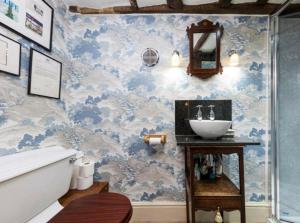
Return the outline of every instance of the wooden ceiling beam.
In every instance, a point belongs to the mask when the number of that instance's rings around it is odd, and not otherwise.
[[[256,4],[260,5],[264,5],[268,3],[268,0],[257,0],[256,3]]]
[[[299,13],[300,11],[300,4],[291,4],[280,14],[282,15],[286,15],[295,13]]]
[[[286,0],[283,4],[279,5],[281,6],[279,7],[273,12],[272,11],[272,15],[280,16],[278,15],[283,14],[284,11],[286,11],[287,7],[291,5],[291,1],[293,0]]]
[[[122,13],[122,10],[119,9],[119,7],[111,7],[98,9],[96,8],[92,8],[76,6],[69,6],[69,11],[74,13],[87,14],[111,14]],[[127,7],[131,12],[132,10],[130,6]]]
[[[133,10],[138,10],[138,7],[137,0],[129,0],[131,7]]]
[[[167,4],[142,7],[137,10],[132,10],[131,6],[124,6],[104,8],[100,9],[90,8],[75,6],[70,6],[69,9],[71,12],[85,14],[121,14],[144,13],[175,13],[173,12],[181,13],[190,14],[188,13],[197,14],[263,14],[267,15],[270,14],[280,7],[280,4],[272,4],[268,3],[263,5],[259,5],[255,3],[232,4],[226,8],[220,8],[219,3],[214,3],[198,5],[183,5],[183,8],[175,10],[170,8]],[[288,10],[292,12],[300,11],[300,4],[293,4],[288,7]]]
[[[219,2],[218,3],[221,8],[227,8],[231,6],[231,0],[219,0]]]
[[[167,0],[167,4],[169,8],[176,10],[179,10],[183,8],[183,4],[182,0]]]

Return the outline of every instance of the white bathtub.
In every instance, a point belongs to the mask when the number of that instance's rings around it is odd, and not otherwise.
[[[73,164],[70,163],[70,158],[74,158],[77,150],[68,150],[61,147],[53,147],[49,148],[41,149],[0,157],[0,223],[25,223],[46,209],[68,191],[72,174]]]

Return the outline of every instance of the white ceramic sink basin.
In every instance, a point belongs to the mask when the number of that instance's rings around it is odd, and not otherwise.
[[[230,128],[232,121],[218,120],[212,120],[214,121],[208,120],[189,120],[190,125],[193,131],[198,135],[204,138],[210,139],[213,138],[217,138],[222,136],[226,134],[227,130]]]

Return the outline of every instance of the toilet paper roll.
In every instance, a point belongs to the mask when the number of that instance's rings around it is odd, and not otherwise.
[[[89,176],[91,177],[78,177],[77,180],[77,190],[84,190],[92,186],[93,182],[93,176]]]
[[[155,137],[150,137],[149,142],[149,144],[154,145],[162,144],[161,143],[161,138]]]
[[[70,189],[76,189],[77,187],[77,178],[79,175],[79,166],[81,165],[82,161],[82,155],[79,151],[76,155],[77,160],[75,162],[73,167],[73,171],[70,185]]]
[[[88,161],[90,162],[85,162],[81,164],[80,163],[79,170],[79,176],[82,177],[89,177],[93,175],[94,173],[94,162]]]
[[[73,170],[71,181],[70,185],[70,189],[76,189],[77,187],[77,179],[79,175],[79,165],[74,165]]]

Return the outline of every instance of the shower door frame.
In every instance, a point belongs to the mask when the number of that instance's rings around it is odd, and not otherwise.
[[[278,166],[279,162],[279,153],[277,148],[278,142],[277,131],[278,133],[278,105],[277,101],[278,97],[277,86],[277,78],[278,46],[278,42],[279,38],[278,33],[279,23],[279,19],[278,15],[270,16],[270,29],[271,33],[270,37],[271,55],[271,141],[272,161],[271,170],[272,176],[271,174],[272,190],[272,219],[276,222],[280,222],[279,219],[280,215],[279,214],[279,170]]]
[[[272,176],[271,174],[272,190],[272,218],[273,222],[284,223],[290,223],[280,219],[280,201],[279,190],[280,192],[279,184],[280,180],[279,176],[279,151],[278,147],[279,143],[278,134],[278,127],[279,129],[278,122],[278,93],[277,89],[278,83],[278,57],[279,33],[279,15],[291,4],[293,0],[288,0],[290,1],[285,2],[281,9],[274,14],[270,16],[269,20],[270,34],[271,32],[270,39],[270,48],[271,62],[270,60],[271,68],[271,107],[270,105],[271,113],[271,141],[272,161],[271,170]]]

